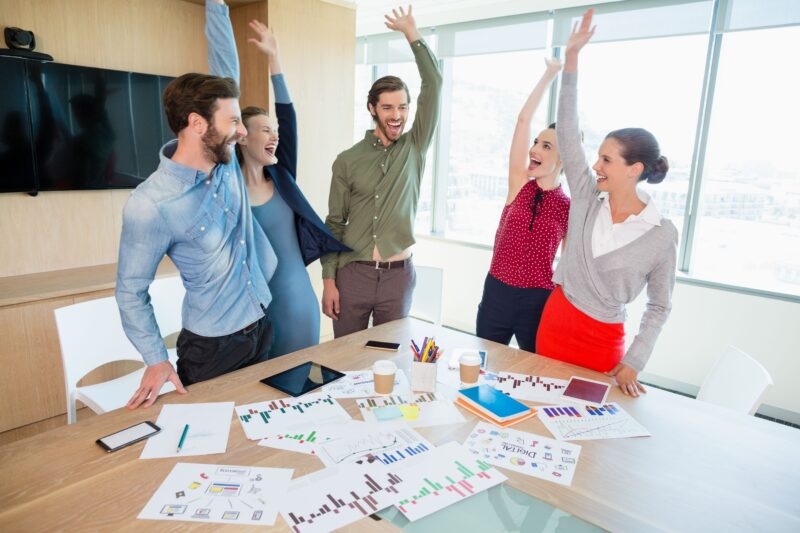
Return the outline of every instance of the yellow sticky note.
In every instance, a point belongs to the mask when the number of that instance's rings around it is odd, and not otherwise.
[[[404,420],[417,420],[419,413],[419,407],[416,405],[402,405],[398,407],[403,415]]]
[[[193,482],[189,485],[189,489],[193,490],[198,488],[202,485],[198,482]]]

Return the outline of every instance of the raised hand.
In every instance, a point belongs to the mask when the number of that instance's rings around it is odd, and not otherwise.
[[[563,68],[561,62],[556,58],[545,58],[546,70],[546,74],[554,76]]]
[[[418,31],[415,20],[412,14],[412,6],[409,4],[407,14],[403,7],[400,7],[391,11],[393,16],[385,15],[386,20],[385,24],[390,30],[402,32],[410,42],[422,37],[421,36]]]
[[[589,8],[584,14],[580,23],[575,23],[571,34],[567,42],[566,49],[566,54],[577,54],[590,40],[594,33],[596,26],[592,26],[592,21],[594,10]]]
[[[272,30],[260,21],[253,20],[249,22],[249,26],[256,34],[258,38],[249,38],[247,42],[254,45],[265,54],[269,56],[278,56],[278,45],[277,40]]]

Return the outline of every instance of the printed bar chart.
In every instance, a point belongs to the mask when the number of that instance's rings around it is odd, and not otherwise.
[[[588,405],[576,407],[572,406],[552,406],[544,407],[539,410],[540,419],[548,430],[559,440],[585,440],[650,436],[650,432],[630,416],[617,403],[609,403],[599,407]]]
[[[493,383],[495,388],[516,399],[543,402],[556,402],[568,384],[566,380],[507,372],[499,372],[494,375],[494,380],[486,380],[491,384]]]
[[[236,412],[248,439],[254,440],[276,435],[290,433],[293,427],[321,422],[327,423],[352,420],[350,416],[334,399],[327,396],[315,396],[309,395],[299,399],[288,398],[244,405],[235,407]]]
[[[372,423],[367,425],[360,431],[353,434],[319,446],[317,455],[327,467],[346,463],[367,464],[372,464],[377,462],[388,465],[402,461],[430,450],[434,447],[416,432],[396,424],[390,424]]]

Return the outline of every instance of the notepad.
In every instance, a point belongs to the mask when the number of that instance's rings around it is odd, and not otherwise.
[[[457,404],[479,416],[496,424],[504,426],[508,426],[531,417],[535,414],[535,410],[507,396],[503,393],[486,384],[459,391]]]

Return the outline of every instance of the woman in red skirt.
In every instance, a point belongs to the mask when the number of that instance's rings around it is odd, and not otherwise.
[[[537,338],[537,353],[613,375],[625,394],[636,396],[646,391],[637,378],[651,354],[656,340],[671,308],[671,296],[675,280],[677,230],[670,221],[662,217],[648,195],[637,188],[637,182],[660,183],[666,175],[668,164],[652,134],[640,128],[627,128],[609,133],[599,149],[598,159],[593,168],[597,175],[595,182],[581,145],[577,108],[577,73],[578,53],[595,32],[591,24],[593,9],[585,13],[579,28],[573,31],[568,41],[559,103],[557,138],[571,197],[567,240],[570,244],[562,256],[553,278],[557,286],[546,303]],[[625,306],[636,298],[646,286],[648,301],[639,330],[629,348],[625,349]]]

